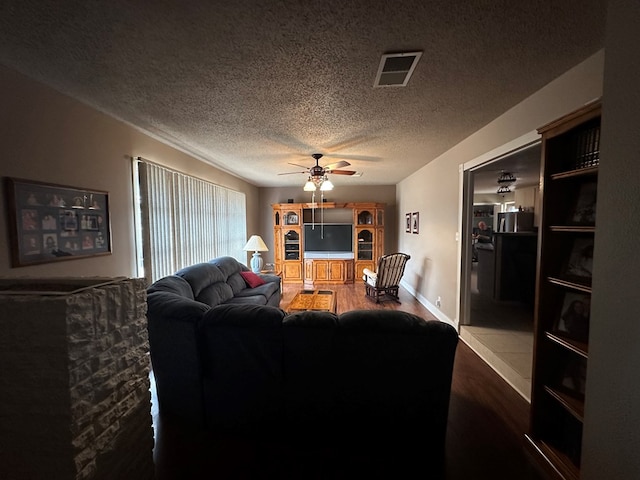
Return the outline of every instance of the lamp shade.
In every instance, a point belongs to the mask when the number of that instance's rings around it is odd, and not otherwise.
[[[242,250],[258,252],[262,251],[268,251],[268,249],[262,238],[258,235],[252,235]]]

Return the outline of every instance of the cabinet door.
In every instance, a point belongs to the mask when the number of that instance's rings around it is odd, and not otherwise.
[[[338,282],[344,282],[345,274],[344,261],[340,260],[330,261],[329,264],[328,280]]]
[[[303,267],[301,245],[301,231],[300,227],[291,227],[285,226],[281,228],[281,233],[280,237],[283,242],[283,264],[282,268],[283,274],[283,282],[296,283],[302,282],[303,278]]]
[[[355,212],[355,221],[356,225],[373,225],[375,220],[375,209],[355,209],[354,214]]]
[[[356,227],[355,256],[356,260],[374,260],[374,250],[373,252],[375,234],[375,230],[371,228]]]
[[[325,282],[329,280],[329,262],[322,260],[313,260],[313,269],[314,273],[313,276],[313,280],[320,282],[325,281]]]
[[[362,278],[364,274],[364,269],[367,268],[370,270],[375,271],[376,266],[377,265],[372,262],[374,261],[356,261],[355,264],[355,279],[358,280],[362,279]]]
[[[284,261],[283,270],[283,282],[294,282],[296,283],[302,281],[302,263],[298,262]]]
[[[301,213],[302,213],[300,208],[282,208],[282,225],[289,225],[298,226],[302,224]]]

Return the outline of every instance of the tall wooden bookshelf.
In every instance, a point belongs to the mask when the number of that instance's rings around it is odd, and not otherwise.
[[[592,277],[593,248],[596,231],[595,209],[598,176],[601,105],[599,100],[542,127],[538,131],[542,137],[542,182],[543,201],[541,215],[537,275],[530,429],[526,436],[528,447],[547,472],[559,479],[580,479],[580,471],[585,392],[589,351],[588,332]]]

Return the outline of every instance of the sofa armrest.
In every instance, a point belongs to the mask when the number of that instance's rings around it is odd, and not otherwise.
[[[152,321],[157,321],[160,319],[174,319],[180,321],[191,322],[195,323],[203,313],[212,308],[208,305],[171,292],[162,292],[156,291],[147,295],[147,307],[148,305],[147,317]]]
[[[196,327],[203,314],[211,308],[207,305],[171,292],[154,291],[147,296],[148,335],[152,368],[154,373],[160,412],[165,415],[171,415],[194,425],[202,425],[204,421],[204,411],[202,403],[202,385],[200,367],[198,359],[196,337]]]

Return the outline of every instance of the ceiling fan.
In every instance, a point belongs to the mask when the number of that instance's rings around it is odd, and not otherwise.
[[[316,164],[310,168],[294,163],[288,162],[289,164],[300,167],[305,168],[305,171],[280,173],[279,175],[283,175],[299,173],[307,174],[313,177],[320,177],[329,173],[333,174],[352,175],[356,175],[357,171],[345,170],[337,170],[340,168],[350,166],[349,162],[343,160],[326,165],[323,167],[319,165],[319,161],[324,155],[319,153],[315,153],[311,155],[316,161]]]
[[[289,162],[289,164],[300,167],[305,168],[304,171],[280,173],[279,175],[295,174],[300,173],[308,175],[308,180],[304,188],[306,191],[314,190],[319,187],[323,190],[330,190],[334,187],[328,179],[327,174],[354,175],[358,175],[358,172],[351,170],[341,170],[339,169],[350,165],[350,163],[343,160],[322,166],[319,165],[319,161],[324,155],[319,153],[315,153],[310,156],[315,159],[316,163],[314,166],[308,168],[301,165]]]

